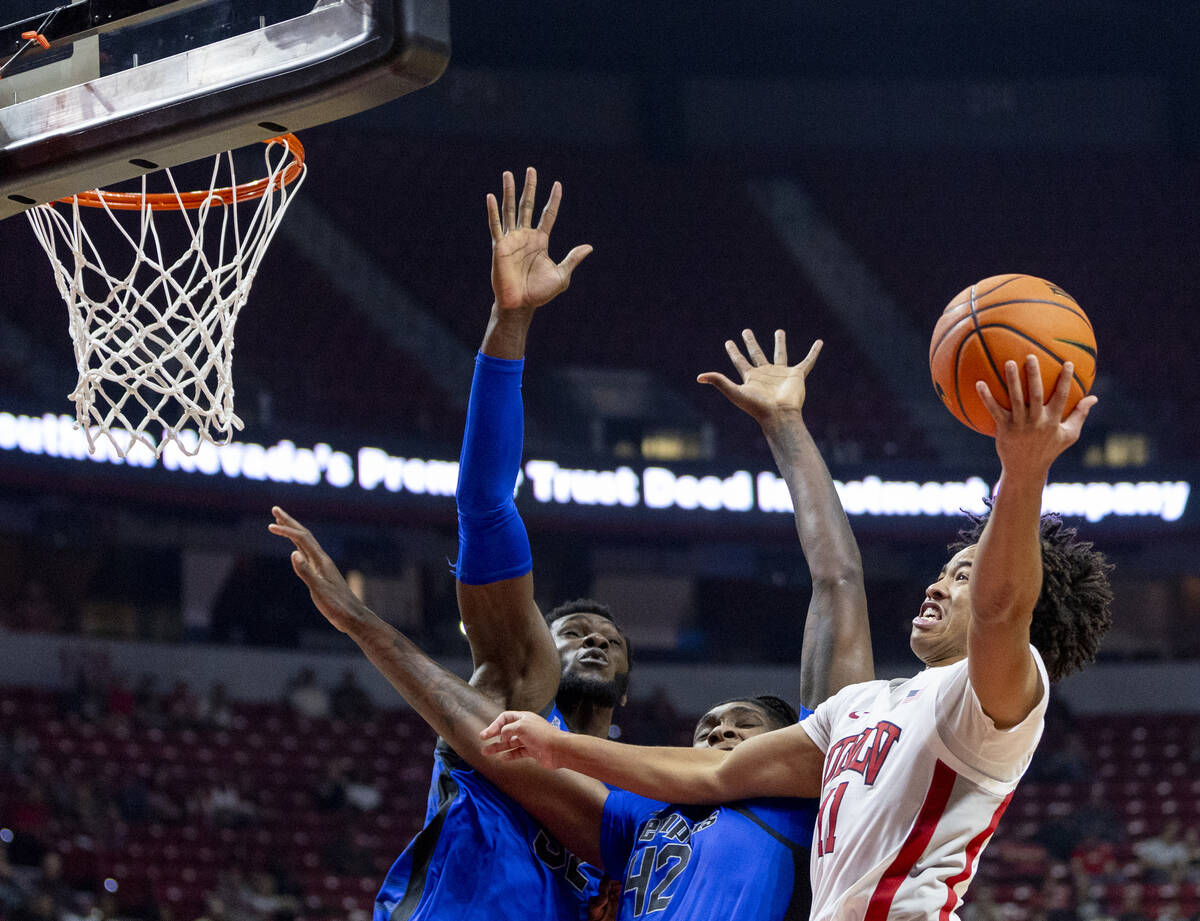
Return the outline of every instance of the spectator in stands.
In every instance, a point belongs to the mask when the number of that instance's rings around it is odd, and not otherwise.
[[[45,853],[41,863],[41,874],[34,884],[32,902],[36,905],[49,903],[54,909],[54,917],[58,918],[70,914],[77,914],[81,906],[79,896],[63,877],[62,858],[53,851]]]
[[[960,914],[963,921],[1006,921],[1002,908],[995,902],[992,888],[983,884],[973,891],[971,900],[965,903]]]
[[[350,763],[349,759],[339,758],[328,763],[326,770],[326,776],[314,792],[314,804],[321,812],[333,812],[341,809],[346,805]]]
[[[312,719],[329,717],[331,710],[329,693],[318,684],[314,669],[305,666],[290,684],[287,693],[287,699],[294,712],[301,716]]]
[[[167,724],[164,701],[157,688],[157,677],[149,673],[143,673],[138,678],[133,689],[134,703],[134,719],[138,726],[149,728],[164,728]]]
[[[133,824],[140,824],[149,821],[152,816],[149,799],[149,792],[145,783],[133,772],[123,777],[116,792],[115,801],[121,817],[126,822]]]
[[[1182,828],[1181,823],[1175,818],[1165,823],[1159,835],[1133,843],[1133,850],[1143,870],[1143,877],[1148,883],[1176,883],[1181,880],[1189,862],[1189,848],[1181,836]]]
[[[1185,882],[1200,885],[1200,828],[1192,827],[1188,828],[1183,839],[1188,848],[1188,863],[1184,873]]]
[[[1065,864],[1057,863],[1051,865],[1045,876],[1041,893],[1042,907],[1042,921],[1077,921],[1075,906],[1075,894],[1069,869]]]
[[[1089,898],[1089,899],[1080,903],[1077,912],[1079,921],[1116,921],[1115,915],[1099,902]]]
[[[114,726],[130,726],[134,718],[136,706],[136,698],[124,675],[118,673],[111,676],[106,689],[106,715]]]
[[[68,813],[78,824],[79,829],[90,836],[101,836],[110,830],[120,818],[114,809],[113,803],[99,791],[95,779],[85,778],[77,780],[73,785]]]
[[[1079,782],[1093,776],[1090,753],[1082,734],[1076,730],[1070,730],[1055,744],[1046,746],[1039,756],[1035,757],[1030,769],[1031,776],[1036,780],[1050,782]]]
[[[21,906],[16,909],[12,916],[12,921],[61,921],[59,911],[52,897],[44,893],[35,893]]]
[[[271,873],[257,870],[244,879],[238,893],[240,905],[257,918],[283,919],[293,917],[300,906],[300,901],[295,896],[279,892],[276,878]]]
[[[69,689],[64,694],[62,702],[65,715],[77,717],[85,722],[94,723],[100,721],[107,714],[107,702],[106,683],[103,679],[102,673],[98,671],[94,673],[85,667],[79,666],[76,671],[74,679]]]
[[[0,736],[0,773],[6,773],[16,777],[28,776],[39,747],[39,742],[37,737],[21,726],[17,726]]]
[[[24,904],[28,896],[28,891],[15,872],[9,861],[7,845],[0,841],[0,918],[7,917],[20,906]]]
[[[332,691],[330,699],[332,713],[335,718],[346,720],[363,720],[373,715],[374,707],[370,697],[358,682],[356,672],[352,669],[345,669],[339,682]]]
[[[368,812],[378,808],[382,800],[382,795],[378,787],[366,780],[357,769],[352,768],[345,789],[345,799],[348,804],[363,812]]]
[[[9,800],[5,816],[7,823],[14,832],[43,841],[48,831],[51,815],[47,793],[43,785],[31,780],[23,784]],[[16,852],[12,856],[16,859]]]
[[[1071,858],[1071,864],[1077,887],[1083,891],[1093,886],[1113,884],[1121,881],[1122,875],[1115,845],[1111,842],[1088,837],[1082,840],[1077,846]]]
[[[321,850],[322,863],[330,873],[346,876],[361,876],[374,869],[374,853],[360,843],[358,836],[353,835],[349,827],[339,823],[337,837],[331,839]]]
[[[165,769],[160,771],[155,775],[153,783],[148,788],[147,797],[151,821],[164,824],[177,824],[183,821],[186,816],[185,810],[167,792],[169,781],[169,773]]]
[[[1117,914],[1117,921],[1151,921],[1143,908],[1143,887],[1136,883],[1127,883],[1122,891],[1120,909]]]
[[[212,728],[228,729],[233,726],[234,714],[224,684],[220,682],[214,682],[211,686],[208,694],[197,702],[196,717],[200,725]]]
[[[1076,843],[1088,838],[1122,844],[1125,838],[1125,828],[1122,819],[1110,804],[1111,795],[1103,783],[1093,783],[1089,789],[1089,800],[1073,812],[1071,824]]]
[[[1125,836],[1124,823],[1109,803],[1110,795],[1102,781],[1091,785],[1087,802],[1079,806],[1069,815],[1063,818],[1050,818],[1042,822],[1036,833],[1036,840],[1044,846],[1052,857],[1059,860],[1070,861],[1083,842],[1110,842],[1116,844],[1123,843]]]
[[[237,788],[227,779],[213,785],[203,796],[201,802],[201,809],[211,823],[219,827],[239,827],[250,823],[257,817],[257,811],[253,803],[245,799]]]
[[[193,728],[196,724],[198,705],[198,700],[187,681],[181,679],[176,681],[164,700],[163,707],[168,725],[176,729]]]
[[[1183,911],[1181,903],[1176,900],[1170,900],[1163,903],[1160,907],[1155,917],[1155,921],[1186,921],[1186,917]]]

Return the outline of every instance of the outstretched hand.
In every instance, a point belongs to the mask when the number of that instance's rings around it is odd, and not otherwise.
[[[1007,360],[1004,370],[1007,388],[1012,408],[1007,410],[998,402],[985,382],[976,382],[977,392],[996,424],[996,448],[1005,471],[1011,474],[1044,475],[1057,457],[1079,439],[1085,419],[1099,399],[1092,394],[1081,399],[1069,415],[1063,418],[1072,383],[1074,368],[1071,362],[1064,363],[1049,401],[1045,399],[1039,363],[1035,355],[1029,354],[1025,360],[1025,378],[1028,383],[1027,394],[1017,362]]]
[[[549,770],[560,766],[554,751],[554,743],[569,735],[552,726],[543,718],[535,713],[524,711],[504,711],[479,735],[485,742],[484,753],[503,761],[530,759]]]
[[[336,629],[348,633],[357,624],[361,623],[369,612],[363,603],[351,590],[340,571],[309,530],[276,505],[272,510],[275,521],[267,527],[271,533],[291,540],[295,547],[291,554],[291,562],[295,572],[308,588],[315,606]]]
[[[821,340],[815,340],[806,357],[796,365],[788,367],[786,337],[784,330],[775,330],[774,360],[769,362],[751,330],[745,329],[742,334],[748,359],[731,339],[725,342],[726,351],[743,382],[739,385],[735,384],[726,376],[717,372],[706,372],[697,377],[698,382],[712,385],[736,406],[763,424],[785,413],[800,413],[806,397],[806,377],[814,366],[823,344]]]
[[[560,263],[555,264],[548,254],[549,237],[557,216],[562,196],[562,184],[556,181],[536,227],[532,224],[537,181],[536,171],[531,167],[526,170],[525,182],[519,203],[515,196],[515,181],[512,172],[504,172],[502,180],[502,208],[492,193],[487,194],[487,208],[492,244],[492,284],[497,306],[501,309],[535,308],[547,302],[568,288],[573,270],[593,250],[590,245],[575,246]]]

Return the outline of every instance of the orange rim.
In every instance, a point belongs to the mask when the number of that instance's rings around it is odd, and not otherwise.
[[[145,207],[157,211],[197,210],[207,202],[215,201],[228,205],[260,198],[268,192],[291,184],[303,171],[305,154],[304,149],[298,138],[290,134],[264,140],[264,144],[282,143],[286,145],[292,161],[271,177],[206,191],[159,193],[127,193],[92,190],[58,200],[64,203],[76,202],[84,207],[142,211]]]

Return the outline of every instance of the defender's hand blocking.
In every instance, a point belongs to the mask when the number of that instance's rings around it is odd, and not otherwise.
[[[782,414],[801,412],[806,396],[806,377],[813,367],[823,344],[821,340],[815,340],[805,359],[795,366],[788,367],[786,337],[783,330],[775,330],[774,360],[769,362],[751,330],[745,329],[742,334],[748,359],[731,339],[725,342],[726,351],[743,382],[739,386],[719,372],[706,372],[697,377],[698,382],[713,385],[736,406],[763,424]]]
[[[309,530],[276,505],[271,511],[276,521],[267,527],[271,533],[291,540],[296,548],[291,554],[292,568],[309,589],[314,604],[332,625],[346,634],[356,625],[362,622],[367,611],[362,601],[352,592],[341,573]]]
[[[552,726],[543,718],[532,712],[504,711],[479,736],[486,742],[491,741],[483,749],[486,754],[504,761],[531,759],[546,769],[554,769],[560,766],[554,749],[556,744],[570,735]]]
[[[518,204],[515,198],[515,181],[512,172],[504,172],[502,179],[503,210],[492,193],[487,195],[487,208],[492,244],[492,284],[497,306],[501,309],[535,308],[545,303],[568,288],[572,272],[593,249],[590,245],[575,246],[560,263],[555,264],[548,254],[549,237],[557,217],[562,195],[562,184],[556,181],[536,227],[532,223],[537,180],[536,172],[532,167],[527,169],[524,187]]]
[[[1059,455],[1078,440],[1085,420],[1098,399],[1094,394],[1084,397],[1064,420],[1063,415],[1070,392],[1074,365],[1070,362],[1065,362],[1048,402],[1045,398],[1037,357],[1031,354],[1025,358],[1025,379],[1028,383],[1028,395],[1017,362],[1009,360],[1005,365],[1005,378],[1012,409],[1006,410],[996,399],[985,382],[976,382],[977,393],[996,424],[996,449],[1005,470],[1010,473],[1044,474]]]

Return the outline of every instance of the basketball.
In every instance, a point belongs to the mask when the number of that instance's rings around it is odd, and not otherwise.
[[[1074,362],[1073,381],[1064,416],[1091,390],[1096,370],[1096,342],[1091,322],[1075,300],[1063,289],[1045,279],[1021,274],[990,276],[963,290],[948,304],[933,330],[929,357],[932,380],[939,397],[958,421],[989,437],[995,434],[995,423],[976,391],[976,382],[983,380],[1004,408],[1012,408],[1003,374],[1006,361],[1014,359],[1023,369],[1025,356],[1033,354],[1038,358],[1044,392],[1048,400],[1065,361]]]

